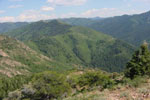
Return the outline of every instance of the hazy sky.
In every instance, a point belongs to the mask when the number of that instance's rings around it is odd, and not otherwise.
[[[5,22],[10,21],[14,22],[15,21],[33,21],[49,19],[58,18],[78,17],[98,17],[96,16],[103,17],[108,17],[121,15],[126,14],[136,14],[148,11],[150,10],[150,0],[0,0],[0,22]]]

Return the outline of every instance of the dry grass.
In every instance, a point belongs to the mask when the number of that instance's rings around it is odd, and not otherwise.
[[[107,89],[103,91],[99,91],[97,90],[90,92],[79,94],[75,96],[64,99],[65,100],[150,100],[150,80],[148,80],[146,84],[144,84],[138,88],[134,88],[122,86],[123,87],[119,86],[120,87],[113,90],[109,90]]]

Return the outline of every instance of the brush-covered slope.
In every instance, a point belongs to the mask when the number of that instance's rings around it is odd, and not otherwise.
[[[58,61],[64,63],[71,63],[76,65],[81,64],[87,66],[95,67],[99,67],[105,70],[110,71],[120,71],[124,68],[125,64],[130,58],[134,49],[132,46],[126,43],[116,39],[112,38],[112,37],[99,32],[94,31],[94,30],[82,27],[76,27],[60,22],[56,20],[54,20],[50,22],[44,22],[40,21],[40,22],[33,23],[25,27],[6,33],[5,34],[12,36],[23,41],[29,46],[35,50],[41,52],[45,55]]]
[[[57,65],[59,65],[56,62],[49,58],[39,53],[38,53],[31,49],[27,46],[15,39],[10,38],[6,36],[1,36],[0,34],[0,74],[6,75],[10,77],[15,75],[22,74],[26,74],[32,72],[38,72],[46,70],[51,69]]]
[[[105,20],[97,21],[97,22],[90,25],[89,26],[89,27],[94,29],[98,31],[100,31],[113,36],[120,39],[124,40],[137,46],[138,46],[145,40],[150,41],[150,12],[148,12],[144,13],[135,15],[127,15],[115,17],[109,18],[103,19]]]
[[[0,23],[0,33],[6,32],[14,29],[19,28],[28,24],[27,22],[18,22],[14,23],[10,22],[5,22],[7,23]]]

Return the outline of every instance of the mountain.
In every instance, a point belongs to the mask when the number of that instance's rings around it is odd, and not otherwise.
[[[21,42],[15,39],[5,36],[0,35],[0,73],[1,75],[5,75],[11,77],[15,75],[25,74],[29,74],[31,72],[40,72],[46,70],[51,70],[58,66],[59,66],[61,70],[61,66],[62,68],[63,64],[59,64],[59,63],[37,52],[31,49],[27,46]]]
[[[103,20],[98,21],[95,23],[88,25],[88,27],[92,28],[98,31],[103,32],[112,36],[116,38],[120,39],[137,46],[141,45],[141,43],[145,40],[149,42],[150,42],[150,10],[149,12],[143,13],[142,14],[130,15],[116,16],[118,17],[107,18]]]
[[[77,66],[81,65],[86,66],[93,67],[97,67],[103,69],[107,71],[122,71],[126,63],[130,58],[134,50],[135,50],[134,47],[120,40],[113,38],[112,37],[107,35],[88,28],[76,26],[69,25],[65,23],[61,22],[57,20],[52,20],[54,21],[47,22],[41,21],[33,23],[21,28],[5,33],[3,34],[8,35],[14,37],[22,41],[28,45],[31,48],[53,59],[62,63],[69,63],[73,64]]]
[[[98,21],[102,20],[105,18],[96,17],[94,18],[69,18],[59,19],[59,20],[69,24],[71,25],[82,26],[88,26],[97,22]]]
[[[97,20],[101,20],[106,18],[98,17],[92,17],[94,18],[90,18],[88,19]]]
[[[74,25],[81,26],[85,26],[106,34],[110,35],[114,37],[125,41],[132,44],[133,45],[138,46],[142,44],[144,40],[150,42],[150,23],[150,11],[140,14],[130,15],[126,15],[113,17],[101,19],[94,21],[96,20],[82,19],[75,18],[73,19],[69,19],[61,20],[69,24]]]
[[[28,24],[27,22],[18,22],[14,23],[10,22],[5,22],[7,23],[0,23],[0,33],[6,32],[14,29],[19,28]]]

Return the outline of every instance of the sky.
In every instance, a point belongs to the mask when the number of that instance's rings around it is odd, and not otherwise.
[[[148,11],[150,11],[150,0],[0,0],[0,22],[22,22],[26,21],[29,22],[34,21],[51,19],[62,18],[79,17],[83,17],[87,18],[92,17],[107,17],[118,16],[126,14],[130,14],[129,15],[142,13]]]

